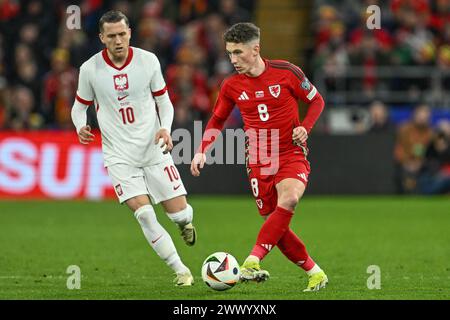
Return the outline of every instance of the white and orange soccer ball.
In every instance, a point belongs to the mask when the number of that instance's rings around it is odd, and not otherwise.
[[[201,272],[203,280],[206,284],[208,286],[213,289],[218,291],[222,291],[227,290],[233,287],[239,280],[240,274],[240,270],[239,265],[237,261],[231,254],[224,252],[215,252],[207,257],[203,263]]]

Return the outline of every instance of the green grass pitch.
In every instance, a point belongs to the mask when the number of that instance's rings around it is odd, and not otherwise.
[[[193,247],[184,246],[176,228],[158,207],[158,218],[170,233],[182,258],[195,275],[195,286],[188,288],[177,288],[172,285],[173,274],[151,249],[131,211],[113,201],[95,202],[71,201],[4,201],[0,202],[0,299],[194,299],[203,300],[225,299],[235,300],[272,299],[276,300],[309,299],[450,299],[450,198],[342,197],[323,197],[306,195],[298,207],[290,227],[304,240],[311,255],[328,274],[330,281],[326,289],[316,293],[302,293],[308,279],[304,272],[289,261],[275,248],[263,262],[263,267],[270,271],[271,279],[265,283],[240,284],[225,292],[214,292],[202,282],[200,274],[202,261],[211,253],[218,251],[228,251],[242,262],[252,248],[262,221],[250,196],[240,197],[224,196],[220,197],[190,196],[189,200],[195,211],[194,221],[198,231],[198,243]],[[67,267],[75,264],[81,268],[81,290],[70,290],[66,288]],[[366,272],[369,265],[379,265],[381,273],[381,289],[368,290],[367,281],[371,274]]]

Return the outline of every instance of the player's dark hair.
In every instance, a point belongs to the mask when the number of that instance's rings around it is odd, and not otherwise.
[[[125,15],[120,11],[115,10],[111,10],[102,15],[102,16],[99,21],[99,28],[100,32],[103,32],[103,27],[104,23],[115,23],[124,20],[127,26],[129,27],[129,21],[126,15]]]
[[[227,30],[225,32],[222,39],[226,42],[237,43],[247,43],[251,41],[260,39],[260,30],[257,26],[252,23],[247,22],[239,23],[233,25]]]

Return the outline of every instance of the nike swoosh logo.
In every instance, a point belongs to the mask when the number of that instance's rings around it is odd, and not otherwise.
[[[181,185],[181,184],[175,187],[174,185],[173,189],[174,191],[178,189]]]
[[[159,237],[154,240],[151,241],[152,243],[153,244],[157,242],[162,236],[161,234]]]
[[[124,95],[126,96],[118,97],[119,102],[120,101],[124,99],[130,95]]]

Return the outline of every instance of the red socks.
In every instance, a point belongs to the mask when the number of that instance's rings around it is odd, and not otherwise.
[[[306,271],[308,271],[316,264],[309,255],[304,244],[294,232],[288,227],[294,213],[278,206],[264,223],[261,228],[257,238],[256,244],[250,254],[256,256],[261,260],[266,256],[275,245],[277,245],[283,254],[291,261],[299,266]]]
[[[251,255],[257,256],[261,261],[270,251],[280,240],[289,228],[289,224],[294,213],[281,207],[276,207],[276,208],[264,223],[261,228],[257,238],[256,244],[252,250]]]
[[[290,229],[288,230],[279,241],[277,245],[282,253],[291,261],[295,264],[299,266],[306,271],[310,270],[314,267],[315,263],[311,258],[308,253],[304,244],[298,236]]]

